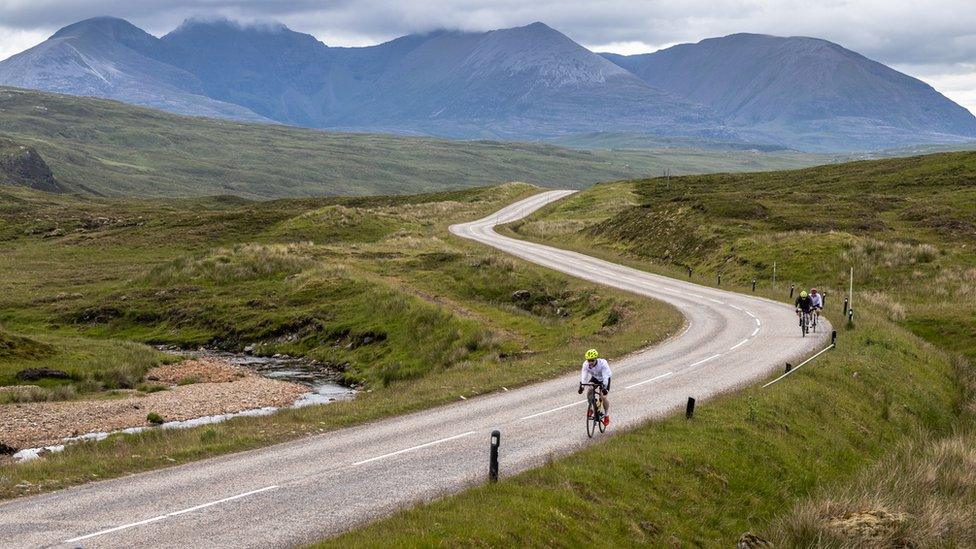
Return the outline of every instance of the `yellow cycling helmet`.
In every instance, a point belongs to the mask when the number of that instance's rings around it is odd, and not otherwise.
[[[803,298],[807,297],[808,295],[806,291],[801,291],[800,293],[800,297]]]
[[[597,350],[595,349],[588,349],[590,350],[586,351],[585,356],[586,360],[593,360],[598,358],[599,354]]]

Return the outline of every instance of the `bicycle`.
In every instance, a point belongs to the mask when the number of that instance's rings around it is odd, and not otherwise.
[[[810,316],[811,318],[810,312],[804,311],[800,315],[800,319],[799,324],[802,332],[803,338],[809,333],[810,329]]]
[[[820,315],[818,309],[811,312],[811,323],[810,327],[813,333],[817,333],[818,324]]]
[[[603,422],[604,413],[603,402],[603,397],[601,393],[603,387],[600,383],[581,383],[580,387],[588,386],[593,389],[587,393],[587,397],[588,403],[586,419],[586,429],[588,437],[592,438],[597,429],[602,433],[606,431],[606,426]]]

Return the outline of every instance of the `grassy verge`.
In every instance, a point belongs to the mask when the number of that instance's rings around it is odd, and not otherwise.
[[[896,442],[921,431],[948,434],[954,421],[957,390],[946,355],[885,321],[869,320],[840,337],[838,349],[770,390],[751,388],[703,404],[691,422],[677,417],[646,425],[535,470],[414,509],[321,544],[331,546],[517,545],[572,547],[592,542],[617,546],[732,546],[739,535],[749,530],[763,532],[789,505],[826,483],[832,487],[881,456]]]
[[[760,295],[786,300],[791,283],[802,289],[815,285],[829,292],[828,311],[841,331],[839,349],[770,390],[749,389],[706,405],[702,416],[691,422],[677,419],[651,424],[533,472],[400,514],[322,545],[370,545],[387,538],[405,544],[481,545],[509,543],[572,546],[591,541],[660,546],[730,546],[742,532],[753,530],[783,546],[969,546],[976,535],[976,480],[971,473],[975,443],[971,362],[976,356],[976,303],[973,246],[976,241],[976,153],[959,153],[761,174],[698,176],[601,184],[550,206],[507,228],[512,235],[579,251],[663,274],[705,283],[747,292],[756,278]],[[855,267],[855,325],[845,328],[840,312],[850,266]]]
[[[44,195],[24,190],[4,190],[13,199],[0,210],[0,321],[11,351],[0,357],[0,384],[16,384],[16,371],[51,365],[68,373],[68,379],[44,381],[31,395],[37,398],[100,398],[118,387],[137,387],[146,368],[165,358],[146,344],[204,345],[239,351],[248,346],[263,354],[285,353],[313,357],[342,371],[346,381],[363,389],[354,401],[287,411],[264,418],[240,418],[215,427],[111,437],[107,441],[81,444],[33,463],[0,466],[0,497],[11,497],[274,443],[388,415],[404,413],[564,373],[587,346],[597,345],[617,356],[667,337],[681,326],[681,316],[670,307],[580,282],[512,259],[446,234],[446,224],[487,213],[538,189],[514,183],[499,187],[420,196],[276,201],[258,204],[233,199],[131,201]]]

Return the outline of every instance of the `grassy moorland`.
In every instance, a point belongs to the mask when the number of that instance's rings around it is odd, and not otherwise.
[[[556,375],[572,368],[586,345],[598,344],[610,354],[621,354],[666,337],[681,326],[681,316],[670,307],[584,283],[512,259],[447,234],[448,223],[472,219],[539,190],[523,183],[434,194],[391,197],[295,199],[258,203],[236,198],[134,200],[48,194],[15,187],[0,187],[0,386],[22,384],[15,375],[26,368],[51,367],[67,373],[66,379],[48,378],[17,399],[45,400],[98,398],[139,387],[148,368],[170,358],[148,345],[208,346],[239,351],[249,345],[259,354],[285,353],[315,358],[342,371],[347,382],[364,388],[353,401],[287,411],[261,418],[241,418],[207,428],[113,436],[103,442],[79,444],[31,463],[0,465],[0,497],[12,497],[277,442],[383,416],[407,412]]]
[[[185,117],[100,99],[75,97],[0,87],[0,132],[18,143],[33,146],[48,163],[59,183],[69,191],[111,196],[162,197],[229,195],[257,198],[379,194],[406,194],[493,184],[502,181],[519,180],[546,186],[582,187],[599,181],[636,177],[670,168],[675,173],[780,169],[830,162],[830,157],[786,151],[771,152],[706,150],[690,146],[648,151],[588,151],[567,149],[544,144],[461,141],[387,135],[345,134],[282,126]]]
[[[399,514],[321,545],[325,546],[418,545],[489,545],[576,546],[590,542],[621,546],[730,546],[747,530],[784,547],[972,547],[976,542],[976,358],[976,257],[976,153],[959,153],[761,174],[697,176],[604,184],[575,195],[510,226],[513,234],[610,258],[664,274],[686,277],[690,266],[696,281],[712,285],[722,273],[724,286],[746,291],[756,277],[760,294],[786,300],[791,282],[802,288],[816,285],[829,291],[827,312],[840,330],[838,348],[771,389],[752,388],[705,403],[692,421],[677,418],[651,423],[533,471]],[[842,320],[842,293],[849,267],[855,267],[855,322],[848,327]],[[771,283],[773,261],[777,263],[777,285]]]

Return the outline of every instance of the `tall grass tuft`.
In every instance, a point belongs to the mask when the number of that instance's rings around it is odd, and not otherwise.
[[[220,285],[235,283],[246,280],[280,278],[295,274],[313,266],[315,262],[312,256],[314,246],[310,243],[272,244],[260,244],[251,243],[237,245],[231,248],[221,248],[213,250],[204,256],[197,258],[183,257],[153,268],[145,276],[145,282],[157,286],[162,286],[197,281],[207,281]]]

